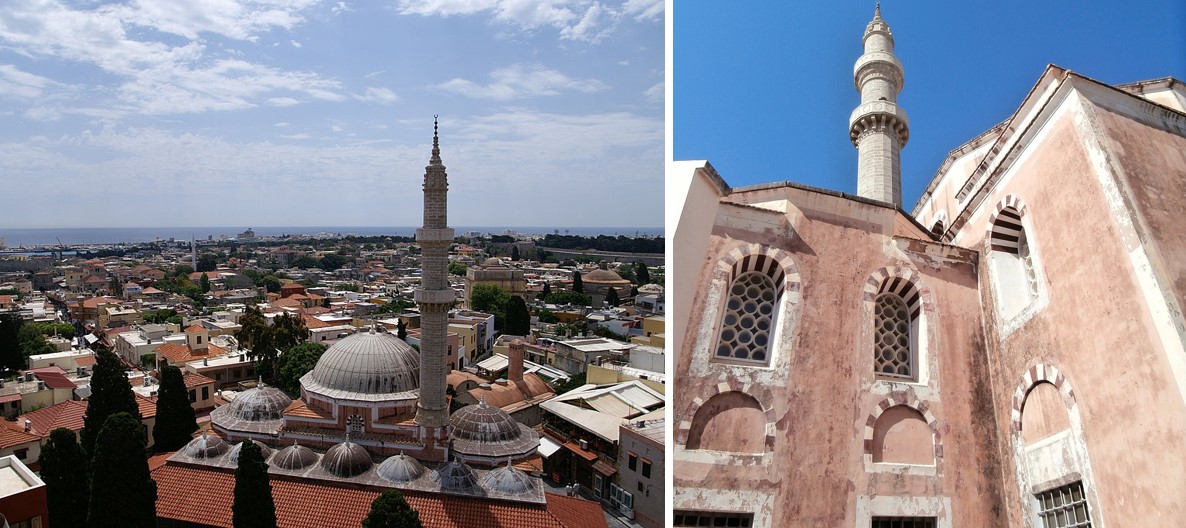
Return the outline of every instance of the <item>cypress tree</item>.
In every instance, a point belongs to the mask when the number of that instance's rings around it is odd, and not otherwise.
[[[648,268],[642,261],[636,261],[636,276],[638,285],[642,285],[649,284],[651,281]]]
[[[579,270],[573,270],[573,276],[572,291],[579,293],[583,293],[584,291],[583,285],[581,277]]]
[[[407,326],[402,318],[397,320],[397,337],[402,340],[406,341],[407,337]]]
[[[273,528],[277,525],[275,506],[265,462],[259,445],[248,439],[243,441],[239,452],[238,465],[235,471],[235,481],[234,496],[232,508],[234,528]]]
[[[511,257],[512,261],[519,261],[521,256],[518,248],[516,244],[515,246],[512,246]]]
[[[362,521],[362,528],[423,528],[418,513],[410,507],[399,491],[395,490],[386,490],[373,501],[371,510],[367,517]]]
[[[125,412],[120,412],[110,416],[100,430],[95,441],[92,465],[92,482],[88,513],[89,528],[156,528],[155,502],[157,497],[156,483],[151,479],[146,456],[144,427],[139,418]]]
[[[123,365],[113,352],[102,350],[97,353],[97,362],[90,381],[91,391],[84,419],[84,426],[80,433],[83,449],[93,456],[95,449],[95,443],[100,430],[108,418],[117,413],[126,412],[138,421],[142,418],[131,387],[125,374]],[[146,441],[141,438],[141,445]]]
[[[507,334],[525,336],[530,333],[530,313],[523,298],[517,295],[510,298],[506,308],[506,323],[504,326],[504,330]]]
[[[545,282],[542,289],[539,299],[546,302],[548,296],[552,293],[551,290],[550,283]]]
[[[170,365],[161,369],[161,381],[156,404],[156,419],[153,427],[154,449],[157,453],[178,450],[191,440],[193,432],[198,428],[194,411],[188,399],[188,392],[184,384],[183,375],[178,367]]]
[[[41,451],[39,460],[42,480],[46,483],[49,519],[54,526],[85,526],[88,497],[87,469],[88,465],[86,454],[78,443],[74,432],[65,428],[58,428],[51,431],[49,439]]]
[[[207,274],[203,273],[201,276],[199,284],[202,292],[205,293],[209,292],[211,289],[210,281]]]
[[[605,300],[610,306],[617,307],[621,302],[618,294],[616,289],[612,287],[609,287],[605,299]]]

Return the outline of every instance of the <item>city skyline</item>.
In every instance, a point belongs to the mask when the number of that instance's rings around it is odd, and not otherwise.
[[[662,226],[662,210],[651,205],[663,190],[663,1],[569,2],[528,9],[511,2],[468,4],[437,0],[402,0],[381,5],[311,0],[281,6],[248,0],[178,7],[137,1],[82,4],[52,0],[25,0],[0,6],[0,113],[17,125],[0,132],[0,166],[7,186],[26,198],[8,204],[0,223],[13,228],[86,226],[207,225],[418,225],[419,184],[431,142],[433,114],[440,114],[442,159],[459,188],[451,198],[450,219],[460,225]]]

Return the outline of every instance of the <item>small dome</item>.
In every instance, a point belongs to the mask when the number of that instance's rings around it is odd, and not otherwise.
[[[376,472],[382,478],[388,481],[395,483],[409,482],[417,479],[425,473],[426,469],[417,460],[402,453],[398,455],[394,456],[388,458],[377,467]]]
[[[487,405],[484,400],[480,404],[465,406],[450,416],[450,424],[453,429],[453,436],[458,439],[476,442],[503,442],[518,439],[521,435],[519,424],[507,413],[500,408]]]
[[[308,448],[294,443],[293,445],[282,449],[278,451],[272,460],[272,465],[283,469],[294,470],[306,468],[316,462],[317,456],[315,452]]]
[[[190,441],[184,448],[184,453],[189,456],[196,459],[205,459],[212,458],[223,455],[229,450],[229,446],[221,437],[203,432],[203,434]]]
[[[493,257],[483,260],[482,267],[486,268],[495,267],[503,267],[504,265],[500,259]]]
[[[370,454],[361,446],[348,440],[331,447],[322,458],[322,467],[327,471],[337,476],[347,478],[361,474],[370,468],[373,464]]]
[[[608,269],[608,264],[604,261],[599,262],[599,268],[591,272],[582,275],[582,282],[601,283],[629,283],[617,273]]]
[[[507,494],[520,494],[525,493],[534,488],[534,484],[533,479],[523,472],[509,465],[491,471],[486,474],[482,481],[485,488],[491,491]]]
[[[373,399],[373,395],[408,392],[419,388],[420,354],[409,345],[392,334],[372,331],[354,334],[337,342],[324,353],[310,373],[301,378],[301,384],[308,391],[329,396],[369,400]]]
[[[279,420],[283,418],[283,411],[292,403],[292,399],[278,388],[261,384],[256,387],[239,393],[228,406],[228,411],[232,416],[245,421],[256,421]]]
[[[240,442],[229,449],[228,457],[230,461],[237,464],[240,452],[245,442]],[[266,460],[271,454],[273,450],[266,445],[259,442],[254,442],[260,449],[262,458]]]
[[[467,465],[459,461],[455,460],[439,467],[434,474],[432,479],[439,483],[442,489],[458,490],[463,491],[473,489],[477,487],[477,479],[472,469]]]

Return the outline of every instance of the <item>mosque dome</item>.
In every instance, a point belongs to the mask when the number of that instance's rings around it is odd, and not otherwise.
[[[455,451],[470,460],[481,459],[492,465],[499,458],[516,458],[526,456],[538,448],[538,434],[514,420],[509,414],[497,407],[489,406],[484,400],[478,404],[466,406],[452,414],[450,418],[451,433]]]
[[[455,439],[467,440],[477,442],[503,442],[518,439],[521,435],[519,424],[511,416],[500,408],[487,405],[484,400],[480,404],[463,407],[450,416],[450,424],[453,429],[453,435]]]
[[[228,457],[230,461],[237,464],[238,462],[239,455],[245,442],[241,442],[231,447],[228,454]],[[272,449],[260,442],[254,442],[260,449],[262,458],[266,460],[272,454]]]
[[[477,478],[472,468],[460,461],[454,460],[439,467],[433,475],[433,479],[439,483],[442,489],[461,491],[471,490],[477,488]]]
[[[490,491],[512,495],[525,493],[531,490],[534,486],[532,478],[525,473],[509,465],[488,472],[483,479],[483,486]]]
[[[183,450],[187,456],[197,459],[205,459],[212,458],[223,455],[230,449],[228,445],[220,436],[204,433],[200,436],[196,437],[188,443]]]
[[[387,395],[417,390],[419,386],[420,354],[402,340],[387,332],[376,332],[373,328],[368,332],[358,333],[347,337],[334,344],[323,354],[312,371],[300,379],[304,390],[331,397],[366,400],[373,400],[375,395]]]
[[[241,420],[253,422],[259,421],[278,420],[283,418],[283,411],[292,403],[292,399],[279,389],[271,386],[266,386],[261,383],[256,387],[242,392],[235,397],[233,401],[228,404],[228,413],[233,417]]]
[[[608,269],[608,264],[604,260],[599,263],[599,268],[586,274],[582,274],[582,282],[597,283],[629,283],[617,273]]]
[[[377,467],[376,472],[380,477],[390,482],[396,483],[409,482],[417,479],[425,473],[426,469],[416,459],[401,453],[399,455],[393,456],[386,459]]]
[[[348,440],[330,447],[322,458],[322,467],[327,471],[339,477],[348,478],[361,474],[370,468],[373,464],[371,457],[365,448]]]
[[[298,445],[294,443],[293,445],[282,449],[278,451],[272,460],[272,465],[279,468],[290,470],[304,469],[316,462],[317,457],[316,453],[307,447]]]
[[[499,259],[495,257],[491,257],[486,259],[482,262],[481,266],[485,268],[496,267],[504,267],[503,262]]]

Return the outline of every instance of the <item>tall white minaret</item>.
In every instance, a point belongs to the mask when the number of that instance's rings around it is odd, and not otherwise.
[[[421,315],[421,344],[420,387],[416,423],[425,428],[442,428],[448,425],[449,411],[446,401],[446,368],[448,311],[455,299],[455,293],[447,282],[448,250],[454,238],[454,231],[447,226],[447,193],[448,187],[446,169],[441,160],[436,119],[434,115],[434,134],[430,162],[425,171],[423,189],[424,210],[422,228],[417,229],[416,238],[421,247],[421,287],[414,292]]]
[[[864,54],[859,57],[854,66],[854,82],[861,95],[861,103],[852,113],[850,119],[850,139],[858,150],[858,195],[864,197],[891,203],[901,208],[900,150],[909,140],[908,118],[905,113],[895,102],[904,82],[902,65],[893,54],[894,42],[889,25],[882,19],[878,2],[873,20],[868,24],[863,38]]]
[[[196,271],[197,265],[196,242],[196,237],[191,232],[191,264],[192,268]]]

